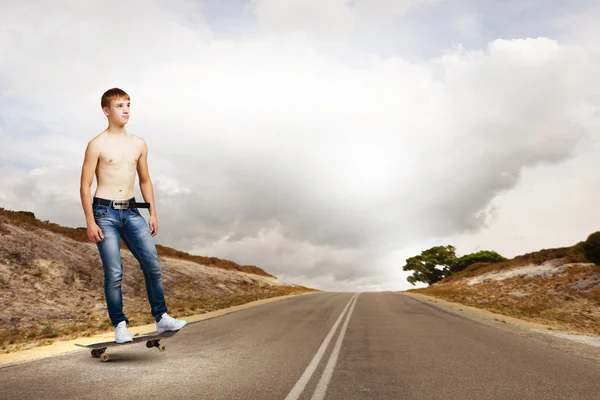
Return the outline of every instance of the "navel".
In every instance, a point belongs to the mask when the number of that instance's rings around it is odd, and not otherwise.
[[[114,160],[110,159],[109,162],[112,162]]]

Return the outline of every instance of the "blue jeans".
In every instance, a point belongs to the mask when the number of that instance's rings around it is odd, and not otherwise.
[[[167,310],[162,284],[162,268],[153,239],[146,221],[140,214],[139,210],[135,208],[125,209],[115,209],[109,206],[93,203],[93,213],[96,224],[101,228],[104,238],[97,244],[104,270],[104,288],[108,311],[112,323],[115,327],[122,321],[129,322],[123,312],[123,306],[121,285],[123,273],[123,268],[120,253],[120,238],[122,238],[132,254],[138,261],[143,272],[148,299],[151,307],[152,316],[158,321]]]

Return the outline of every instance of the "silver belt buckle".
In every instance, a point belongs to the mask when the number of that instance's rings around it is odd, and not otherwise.
[[[116,209],[128,209],[129,207],[129,200],[113,200],[113,208]]]

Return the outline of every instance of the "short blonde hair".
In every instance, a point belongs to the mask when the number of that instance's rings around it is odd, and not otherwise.
[[[124,99],[130,101],[130,96],[124,91],[118,88],[113,88],[108,90],[102,95],[101,100],[101,107],[103,108],[105,107],[110,108],[110,105],[113,100]]]

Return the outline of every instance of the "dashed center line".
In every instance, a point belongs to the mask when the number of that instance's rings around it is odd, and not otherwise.
[[[329,344],[336,331],[339,324],[346,314],[346,311],[350,308],[343,326],[332,353],[329,359],[323,374],[319,382],[318,386],[313,395],[313,400],[323,399],[333,372],[347,326],[359,293],[355,293],[349,301],[333,326],[319,348],[317,352],[307,367],[304,372],[290,392],[284,400],[297,400],[302,393],[306,385],[313,375]]]
[[[334,348],[319,382],[311,400],[320,400],[324,399],[327,389],[333,373],[348,324],[358,297],[358,294],[354,299],[340,332]]]

